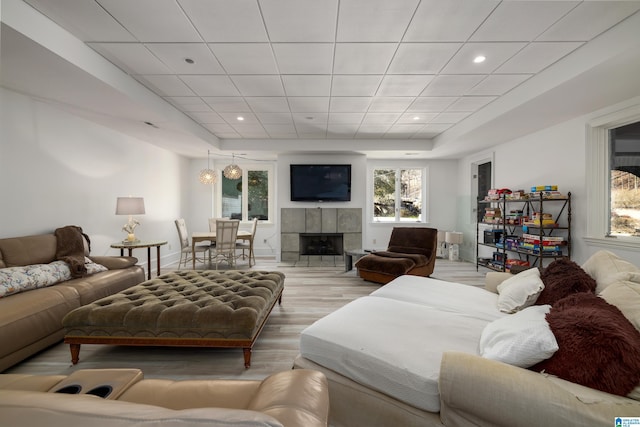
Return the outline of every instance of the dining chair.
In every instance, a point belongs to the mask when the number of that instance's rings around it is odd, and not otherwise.
[[[180,258],[178,268],[179,270],[183,264],[187,267],[187,263],[191,262],[193,258],[193,249],[190,240],[185,220],[183,218],[175,219],[175,223],[178,232],[181,248]],[[195,260],[204,264],[207,260],[207,254],[209,265],[211,262],[210,245],[196,245],[195,250]]]
[[[242,250],[242,257],[243,261],[246,257],[245,251],[248,251],[249,263],[249,267],[253,266],[252,265],[252,259],[255,266],[254,244],[254,240],[256,232],[258,221],[257,217],[253,219],[251,230],[251,235],[249,239],[238,240],[236,246],[236,250]]]
[[[216,245],[213,249],[214,253],[213,257],[217,270],[219,262],[226,261],[230,267],[235,267],[235,261],[236,257],[235,250],[240,220],[228,220],[218,219],[216,222]]]

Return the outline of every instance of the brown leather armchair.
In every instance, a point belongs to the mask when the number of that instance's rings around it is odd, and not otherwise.
[[[424,227],[393,227],[387,250],[374,252],[359,259],[355,264],[359,274],[364,280],[385,284],[399,276],[407,274],[421,276],[428,276],[433,272],[435,265],[437,241],[437,229]]]

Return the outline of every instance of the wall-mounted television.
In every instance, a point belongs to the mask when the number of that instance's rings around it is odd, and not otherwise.
[[[291,201],[314,201],[318,202],[331,201],[351,201],[351,164],[290,164],[290,179]]]

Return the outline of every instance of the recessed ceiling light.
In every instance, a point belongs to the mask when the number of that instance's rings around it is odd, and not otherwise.
[[[420,117],[419,116],[415,116],[414,115],[413,120],[420,120]]]
[[[184,58],[184,61],[189,64],[193,64],[196,62],[193,59],[189,58]]]
[[[314,117],[312,116],[306,116],[305,119],[308,120],[314,120]]]
[[[242,116],[238,116],[237,119],[239,121],[244,121],[244,117]]]
[[[473,61],[475,63],[481,63],[485,61],[486,59],[486,57],[482,55],[478,55],[480,56],[476,56]]]

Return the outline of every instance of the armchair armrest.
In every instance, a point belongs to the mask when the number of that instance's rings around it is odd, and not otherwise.
[[[88,256],[93,262],[106,266],[109,270],[124,269],[135,265],[138,261],[137,257],[119,256]]]
[[[569,425],[611,426],[615,417],[636,416],[640,413],[640,401],[613,395],[585,387],[547,375],[483,358],[479,356],[455,352],[446,352],[443,356],[440,375],[441,421],[448,426],[469,426],[469,425],[506,427],[523,426],[564,426]]]
[[[485,277],[485,289],[493,293],[497,293],[497,286],[512,276],[512,274],[508,272],[488,272]]]

